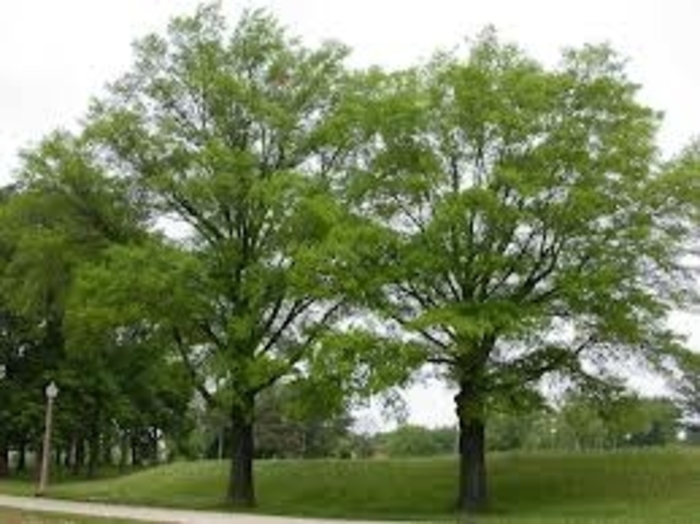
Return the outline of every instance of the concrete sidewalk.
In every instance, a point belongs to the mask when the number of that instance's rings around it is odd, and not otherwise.
[[[311,519],[214,512],[128,506],[77,502],[40,498],[19,497],[0,495],[0,507],[25,510],[73,514],[78,515],[131,519],[164,524],[291,524],[330,522],[338,524],[346,523],[361,524],[381,524],[378,522]]]

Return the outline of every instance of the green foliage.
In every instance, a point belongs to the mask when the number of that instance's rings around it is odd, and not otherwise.
[[[349,432],[353,420],[346,405],[338,405],[328,409],[322,409],[325,405],[307,397],[306,385],[299,382],[285,382],[276,384],[260,393],[255,404],[255,458],[309,458],[328,457],[349,458],[355,451],[353,445],[356,437]],[[196,424],[184,456],[189,459],[200,458],[231,458],[231,426],[226,414],[202,405],[194,407]]]
[[[468,56],[441,55],[424,67],[375,77],[376,95],[368,100],[364,132],[371,137],[361,164],[343,179],[355,212],[377,238],[370,277],[361,265],[354,268],[356,281],[371,283],[360,300],[383,325],[394,325],[400,339],[422,346],[422,361],[441,365],[463,393],[460,413],[482,419],[489,405],[512,402],[527,405],[537,401],[533,386],[546,374],[565,376],[570,383],[603,384],[614,376],[616,362],[644,362],[658,370],[682,353],[678,338],[666,328],[666,315],[672,307],[684,307],[695,302],[690,269],[684,265],[697,220],[698,176],[697,150],[691,148],[669,163],[660,163],[654,140],[660,116],[637,101],[638,87],[626,75],[622,62],[609,48],[592,46],[566,52],[559,67],[547,70],[513,46],[503,44],[488,30],[474,43]],[[373,331],[378,336],[388,336],[383,326]]]
[[[398,428],[394,431],[380,434],[375,437],[377,452],[388,457],[419,457],[454,454],[456,448],[458,433],[454,428],[442,428],[430,429],[419,426],[405,425]]]
[[[310,458],[327,457],[348,458],[350,453],[349,444],[351,437],[349,430],[352,419],[348,413],[326,413],[309,409],[310,403],[301,398],[293,385],[279,385],[262,393],[256,408],[256,439],[258,456],[277,458]]]
[[[680,361],[680,379],[676,382],[675,387],[676,392],[679,396],[681,405],[686,416],[692,419],[700,414],[700,355],[693,353],[688,353],[683,355]]]
[[[510,413],[500,413],[491,414],[487,428],[486,434],[487,448],[492,451],[508,451],[522,449],[546,449],[554,447],[554,439],[552,433],[551,418],[546,412]]]
[[[556,423],[558,431],[557,440],[560,446],[577,449],[605,448],[625,446],[662,445],[675,442],[679,425],[680,411],[668,399],[645,399],[627,395],[614,398],[609,398],[601,402],[597,400],[583,397],[571,397],[558,414]]]
[[[490,450],[539,449],[589,450],[628,447],[671,445],[676,442],[681,412],[670,400],[662,398],[642,398],[634,395],[618,393],[610,396],[594,396],[579,393],[568,395],[560,407],[523,414],[497,413],[491,417],[488,432]]]

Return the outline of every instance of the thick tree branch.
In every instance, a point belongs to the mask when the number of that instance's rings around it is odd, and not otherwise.
[[[191,378],[193,385],[203,398],[209,407],[215,407],[217,404],[216,400],[212,394],[207,390],[197,372],[197,368],[191,360],[189,356],[188,350],[185,346],[183,338],[180,332],[177,328],[173,328],[173,336],[177,350]]]
[[[210,323],[206,320],[202,320],[199,324],[200,329],[204,335],[208,338],[221,350],[225,350],[227,346],[221,339],[214,331]]]
[[[582,352],[597,342],[596,337],[592,335],[572,349],[567,350],[557,347],[551,347],[540,350],[502,366],[498,374],[513,375],[507,380],[495,381],[489,389],[491,391],[506,390],[519,387],[525,384],[538,380],[546,374],[560,369],[568,364],[574,364]]]
[[[180,212],[185,220],[189,223],[201,234],[211,242],[223,241],[225,237],[214,223],[205,217],[201,211],[182,195],[174,191],[170,191],[169,195],[171,202]]]
[[[264,354],[270,351],[282,336],[287,328],[305,311],[313,304],[315,300],[306,298],[308,299],[300,299],[294,302],[280,324],[269,336],[264,346],[260,349],[259,354]]]
[[[288,373],[291,368],[299,361],[310,346],[324,333],[331,327],[327,325],[332,317],[344,306],[344,301],[339,301],[327,310],[322,317],[316,324],[316,328],[311,331],[310,335],[303,340],[296,343],[292,352],[286,358],[283,366],[260,384],[253,389],[253,393],[256,394],[271,386],[278,380]]]

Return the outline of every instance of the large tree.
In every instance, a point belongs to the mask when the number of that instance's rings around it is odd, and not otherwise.
[[[85,133],[114,175],[127,178],[146,195],[148,209],[156,220],[168,220],[177,236],[136,249],[115,250],[102,265],[84,275],[84,312],[97,311],[101,299],[118,329],[139,327],[168,342],[186,365],[202,397],[215,409],[227,412],[234,432],[228,500],[235,505],[253,506],[253,427],[256,396],[281,378],[297,372],[307,352],[340,315],[343,303],[329,288],[333,276],[322,271],[318,249],[327,252],[332,230],[341,226],[344,214],[331,195],[331,173],[344,163],[355,140],[345,129],[338,109],[347,76],[343,66],[346,49],[330,42],[312,50],[302,46],[265,13],[248,11],[230,32],[216,7],[201,7],[194,16],[173,20],[166,37],[149,36],[136,45],[136,66],[94,107]]]
[[[465,58],[443,53],[425,67],[376,77],[374,93],[367,97],[363,125],[374,137],[347,180],[348,194],[358,214],[366,218],[375,243],[362,242],[357,255],[371,262],[371,272],[362,273],[363,259],[355,264],[360,295],[374,316],[384,320],[382,338],[391,334],[422,348],[422,362],[437,365],[458,392],[455,399],[460,432],[460,483],[457,503],[460,510],[481,510],[487,501],[484,431],[491,405],[505,401],[522,403],[535,393],[538,381],[547,374],[595,383],[614,371],[614,361],[658,364],[678,349],[664,322],[668,309],[691,298],[689,274],[679,263],[691,231],[698,186],[697,172],[661,164],[654,139],[660,116],[637,101],[638,87],[627,78],[621,60],[607,48],[591,46],[565,52],[559,67],[549,70],[486,30]]]

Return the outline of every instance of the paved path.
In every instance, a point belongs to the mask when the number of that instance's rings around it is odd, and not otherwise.
[[[153,508],[77,502],[40,498],[18,497],[0,495],[0,507],[24,510],[39,511],[106,517],[132,519],[150,522],[173,524],[284,524],[320,523],[324,520],[225,513],[157,508]],[[357,524],[381,524],[371,522],[328,520],[336,524],[348,523]]]

